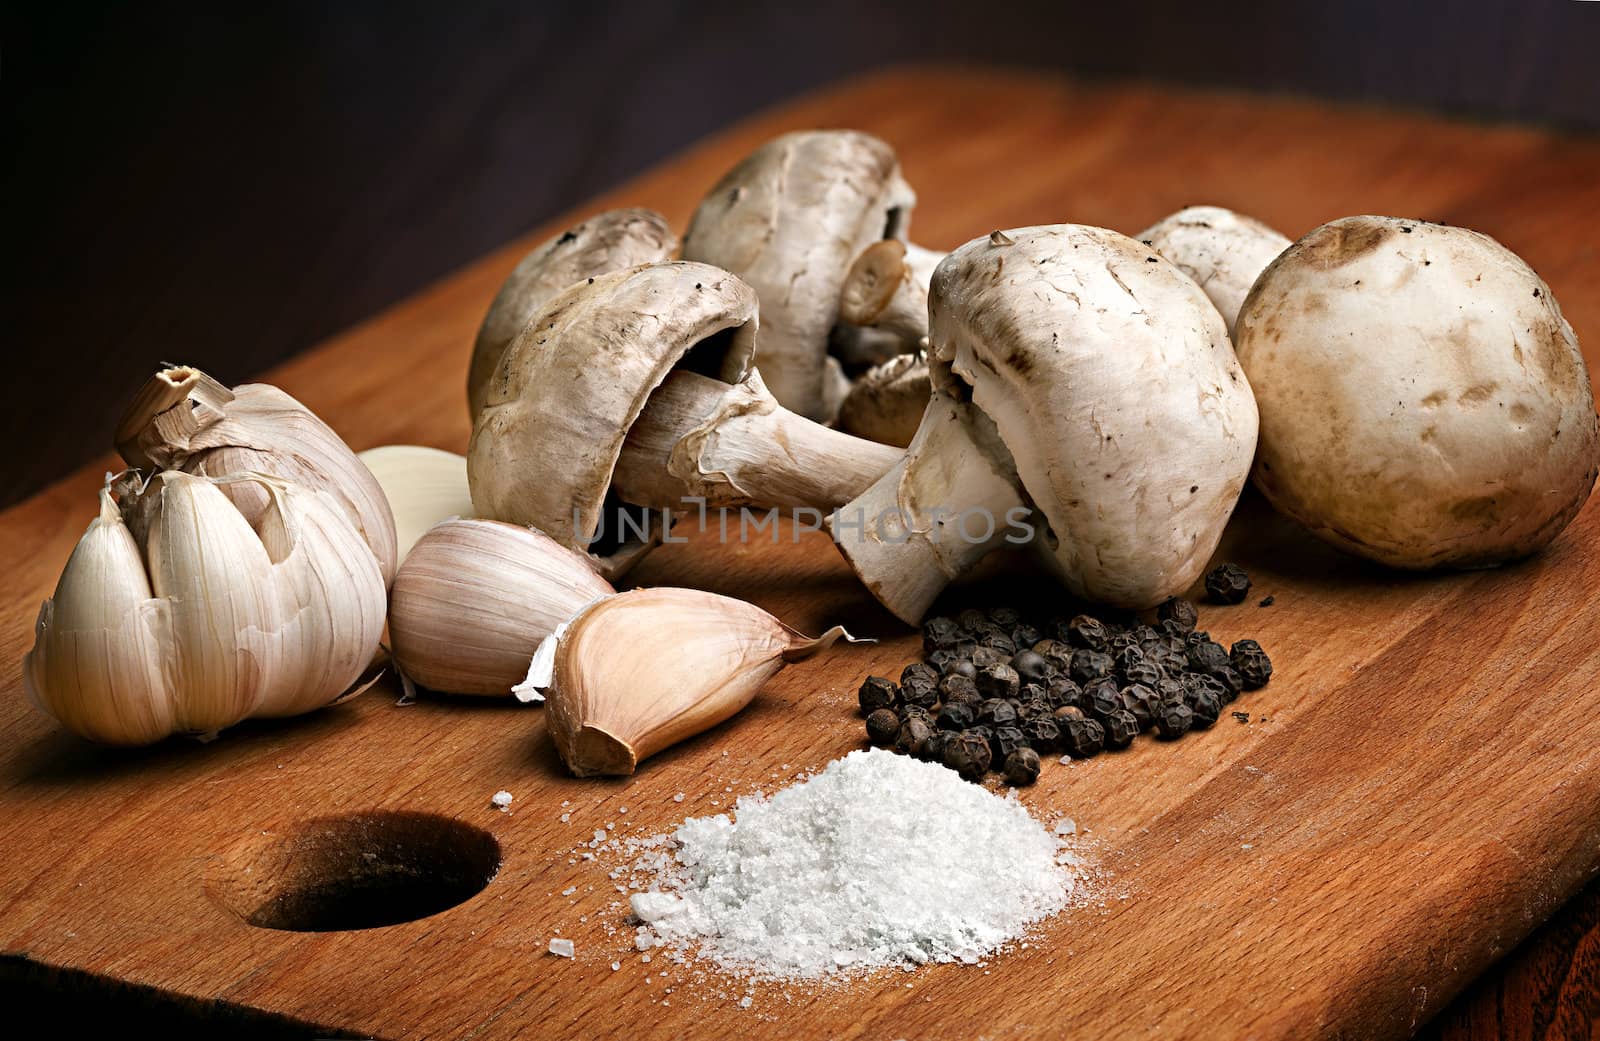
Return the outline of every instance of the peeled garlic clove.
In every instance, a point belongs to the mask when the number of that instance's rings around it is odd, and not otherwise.
[[[100,743],[137,745],[156,741],[173,731],[173,701],[162,662],[161,640],[164,620],[152,595],[141,552],[108,490],[102,490],[100,514],[89,526],[67,562],[52,598],[43,604],[37,621],[35,646],[24,660],[24,689],[35,705],[76,733]]]
[[[536,530],[491,520],[455,519],[436,524],[417,540],[397,573],[390,597],[389,630],[395,664],[412,680],[432,689],[461,694],[506,695],[525,678],[533,653],[543,639],[595,599],[615,592],[583,555],[567,549]]]
[[[641,760],[731,717],[750,702],[760,688],[788,663],[825,649],[847,633],[837,626],[814,640],[803,639],[767,612],[745,602],[707,592],[674,587],[632,590],[595,603],[580,613],[555,640],[550,684],[546,694],[547,725],[558,752],[570,770],[579,776],[632,774]]]
[[[474,515],[467,475],[467,462],[464,456],[434,448],[409,445],[391,445],[366,450],[357,455],[380,483],[394,516],[398,558],[402,563],[420,537],[439,522],[454,517],[469,518]]]
[[[146,383],[120,421],[115,436],[118,451],[131,466],[149,469],[167,469],[214,477],[250,472],[277,477],[300,487],[328,493],[345,509],[377,560],[386,583],[391,580],[398,562],[394,519],[379,482],[336,433],[296,399],[269,384],[246,384],[230,390],[196,368],[180,366],[160,370]],[[226,491],[252,523],[268,507],[269,496],[261,484],[240,481]]]

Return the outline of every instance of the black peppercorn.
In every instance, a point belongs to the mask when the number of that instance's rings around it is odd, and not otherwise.
[[[1080,615],[1071,619],[1064,628],[1064,639],[1075,647],[1096,651],[1105,651],[1111,634],[1107,627],[1098,619],[1085,615]]]
[[[1114,657],[1118,653],[1129,648],[1137,648],[1139,643],[1136,637],[1130,632],[1124,630],[1120,630],[1113,633],[1107,642],[1107,652]]]
[[[1012,629],[1011,634],[1013,641],[1019,649],[1031,648],[1042,639],[1042,633],[1034,626],[1025,623],[1018,625]]]
[[[1215,676],[1191,673],[1184,676],[1181,681],[1182,691],[1182,699],[1170,699],[1186,701],[1192,708],[1197,697],[1204,693],[1209,694],[1225,705],[1234,699],[1225,685]]]
[[[1134,718],[1140,730],[1147,730],[1154,724],[1156,711],[1161,703],[1160,699],[1152,688],[1142,684],[1130,684],[1119,693],[1120,707]]]
[[[951,674],[940,680],[939,695],[942,703],[947,704],[962,703],[976,705],[982,698],[973,680],[961,674]]]
[[[1046,639],[1039,641],[1032,646],[1032,650],[1043,657],[1057,672],[1066,672],[1070,667],[1070,660],[1073,650],[1069,645],[1053,639]]]
[[[922,744],[920,753],[916,757],[925,761],[936,763],[942,762],[944,746],[947,741],[954,734],[945,731],[935,730]]]
[[[1110,675],[1114,667],[1114,662],[1111,656],[1102,652],[1084,649],[1075,652],[1071,659],[1069,673],[1072,680],[1080,684],[1086,684],[1092,680]]]
[[[943,761],[945,766],[956,771],[960,776],[970,781],[981,781],[992,761],[992,752],[987,737],[971,731],[966,731],[953,735],[945,740],[943,751]]]
[[[988,619],[983,611],[973,608],[969,608],[958,613],[956,620],[961,627],[969,631],[989,625]]]
[[[1054,709],[1053,716],[1057,723],[1059,728],[1064,726],[1068,722],[1072,720],[1081,720],[1087,718],[1083,710],[1075,705],[1064,705]]]
[[[979,647],[971,654],[970,659],[974,664],[975,668],[980,670],[993,665],[1008,664],[1013,655],[1007,654],[990,647]]]
[[[1048,679],[1054,669],[1043,656],[1031,650],[1019,651],[1010,661],[1010,666],[1024,682],[1042,682]]]
[[[1144,663],[1145,658],[1143,650],[1136,646],[1128,646],[1120,650],[1113,655],[1114,668],[1118,671],[1124,671],[1131,666]]]
[[[923,624],[924,652],[930,654],[936,650],[953,648],[966,634],[962,626],[952,619],[944,617],[934,617]]]
[[[909,677],[900,686],[902,704],[931,710],[938,701],[939,693],[939,682],[937,678],[932,679],[920,674]]]
[[[974,639],[969,637],[958,642],[952,649],[957,656],[970,659],[978,649],[978,645]]]
[[[869,675],[859,688],[858,700],[862,713],[867,714],[879,709],[892,707],[900,701],[900,691],[893,682],[883,677]]]
[[[1019,719],[1015,708],[1007,699],[991,698],[980,703],[977,708],[976,719],[980,725],[994,727],[1014,724]]]
[[[1207,674],[1214,674],[1223,667],[1231,667],[1231,662],[1226,651],[1220,644],[1210,640],[1191,644],[1188,651],[1188,658],[1191,669],[1196,672]]]
[[[1159,737],[1166,740],[1174,740],[1181,737],[1191,729],[1194,719],[1194,714],[1187,704],[1180,702],[1166,702],[1160,706],[1156,716],[1156,731]]]
[[[1082,696],[1082,691],[1080,686],[1068,677],[1059,675],[1046,684],[1046,697],[1053,706],[1071,705],[1077,704]]]
[[[1017,697],[1018,701],[1027,702],[1034,701],[1045,702],[1049,700],[1045,687],[1039,683],[1025,683],[1020,687]]]
[[[1033,716],[1024,722],[1021,728],[1031,746],[1040,753],[1049,753],[1059,746],[1060,738],[1060,729],[1053,717],[1047,713]]]
[[[1108,678],[1094,681],[1084,688],[1083,707],[1090,717],[1101,719],[1123,707],[1119,690],[1114,680]]]
[[[976,681],[979,692],[990,698],[1006,698],[1015,696],[1020,686],[1020,678],[1016,670],[1007,664],[989,666],[979,669]]]
[[[875,746],[884,747],[894,744],[901,725],[900,719],[891,708],[880,708],[869,713],[866,720],[866,728],[869,741]]]
[[[1030,742],[1020,727],[1014,726],[1002,726],[995,729],[992,741],[993,761],[1003,762],[1009,754],[1019,748],[1030,747]]]
[[[924,662],[914,662],[905,666],[900,677],[900,684],[903,686],[909,682],[924,680],[936,683],[939,677],[939,671]]]
[[[1210,641],[1210,635],[1207,631],[1195,630],[1184,635],[1185,649]]]
[[[1132,684],[1140,684],[1152,687],[1164,677],[1164,669],[1149,658],[1145,658],[1122,670],[1122,676],[1125,682]]]
[[[1142,729],[1140,723],[1130,711],[1119,710],[1109,714],[1102,722],[1105,748],[1116,750],[1124,749],[1129,746]]]
[[[935,721],[937,729],[952,731],[961,731],[972,727],[976,717],[975,706],[969,703],[947,703],[940,708]]]
[[[1167,674],[1174,674],[1186,671],[1189,665],[1186,645],[1180,645],[1176,647],[1169,645],[1162,645],[1147,653],[1146,660]]]
[[[1244,689],[1244,682],[1241,675],[1230,663],[1219,668],[1211,675],[1227,690],[1225,701],[1230,703],[1237,698]]]
[[[970,658],[952,657],[942,666],[941,672],[944,676],[961,675],[971,679],[976,679],[977,667]]]
[[[1033,748],[1023,747],[1015,750],[1008,755],[1004,761],[1004,777],[1008,784],[1015,786],[1031,785],[1037,780],[1041,766],[1039,754]]]
[[[1214,603],[1225,604],[1237,604],[1243,601],[1248,594],[1251,583],[1247,574],[1242,568],[1230,563],[1219,564],[1205,575],[1204,584],[1208,596]]]
[[[1104,747],[1104,730],[1100,723],[1092,719],[1068,720],[1062,735],[1063,745],[1069,755],[1075,758],[1087,758],[1098,754]]]
[[[895,742],[896,751],[918,757],[924,753],[923,744],[936,730],[925,718],[913,716],[902,723],[898,731]]]
[[[988,621],[997,626],[1009,629],[1019,624],[1021,620],[1020,612],[1013,608],[1004,606],[991,608],[987,613]]]
[[[1198,620],[1198,611],[1194,603],[1184,598],[1174,597],[1162,603],[1157,609],[1157,618],[1164,623],[1169,622],[1180,631],[1190,631],[1196,628]]]
[[[925,653],[924,661],[942,674],[946,671],[950,663],[960,658],[952,649],[940,649]]]
[[[1219,717],[1223,706],[1223,700],[1211,690],[1199,690],[1185,702],[1193,712],[1193,729],[1206,729],[1213,725]]]
[[[1257,689],[1269,683],[1272,672],[1272,663],[1257,641],[1245,638],[1234,643],[1230,651],[1230,659],[1242,680],[1244,689],[1251,690]]]

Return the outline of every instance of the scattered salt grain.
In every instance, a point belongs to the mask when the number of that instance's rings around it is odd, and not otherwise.
[[[746,995],[740,999],[739,1004],[738,1002],[740,1008],[746,1009],[750,1008],[753,1003],[752,997]]]
[[[575,954],[574,942],[570,939],[554,938],[549,941],[548,949],[551,954],[566,958],[572,958]]]
[[[673,800],[675,803],[679,803],[683,802],[685,798],[685,794],[683,792],[679,792],[674,795]]]
[[[497,808],[503,811],[508,810],[513,800],[513,794],[505,790],[499,790],[491,798],[491,803]]]
[[[642,954],[641,957],[641,961],[648,964],[652,960],[650,954]]]
[[[573,895],[577,890],[577,886],[570,886],[562,891],[563,897]]]
[[[1021,937],[1031,925],[1065,908],[1077,882],[1070,853],[1012,795],[1002,798],[940,766],[880,750],[855,752],[775,795],[740,797],[733,820],[727,814],[688,819],[674,832],[675,851],[640,863],[656,877],[654,886],[629,898],[632,912],[656,931],[655,945],[697,952],[725,969],[760,977],[791,979],[816,978],[894,965],[977,960]]]
[[[621,967],[621,963],[615,960],[610,966],[612,971],[620,971]]]

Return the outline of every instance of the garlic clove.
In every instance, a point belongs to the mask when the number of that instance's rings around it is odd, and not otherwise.
[[[435,525],[416,542],[397,573],[390,597],[389,627],[391,647],[396,664],[411,680],[433,689],[459,694],[508,695],[524,678],[538,643],[596,598],[613,594],[613,587],[597,573],[586,556],[567,549],[535,529],[484,519],[451,519]]]
[[[173,706],[158,638],[163,620],[157,611],[139,548],[107,489],[102,489],[99,515],[89,526],[67,562],[52,598],[43,604],[37,621],[35,646],[23,660],[24,688],[32,703],[77,733],[104,744],[144,744],[158,740],[173,730]]]
[[[280,609],[267,580],[273,566],[267,551],[238,508],[211,480],[169,470],[157,476],[130,509],[144,503],[146,496],[156,496],[149,522],[146,553],[153,594],[165,603],[170,623],[171,673],[176,684],[174,724],[178,730],[210,734],[249,716],[262,701],[276,653],[266,637],[276,626]]]
[[[467,463],[464,456],[434,448],[410,445],[389,445],[363,451],[357,456],[374,475],[386,496],[394,516],[398,559],[403,562],[418,539],[438,522],[455,517],[471,518],[474,514],[467,476]]]
[[[386,582],[393,577],[397,559],[394,519],[380,483],[339,436],[309,409],[279,388],[263,384],[246,384],[230,390],[196,368],[180,366],[159,370],[139,392],[118,425],[115,437],[118,450],[130,465],[150,469],[173,469],[210,477],[249,472],[280,478],[296,485],[328,493],[345,509],[376,557]],[[268,506],[269,494],[258,482],[238,482],[227,487],[228,494],[250,521]]]
[[[763,685],[787,664],[829,647],[846,632],[837,626],[813,641],[800,637],[770,614],[750,604],[708,592],[676,588],[652,588],[628,591],[595,603],[582,611],[555,640],[550,686],[546,693],[547,725],[558,752],[570,770],[579,776],[632,774],[643,759],[727,719],[748,704]]]

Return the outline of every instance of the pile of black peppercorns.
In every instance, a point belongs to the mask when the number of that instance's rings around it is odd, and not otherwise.
[[[1035,782],[1043,754],[1063,752],[1077,759],[1128,747],[1142,731],[1173,741],[1193,729],[1209,728],[1241,693],[1267,684],[1273,667],[1258,642],[1243,638],[1227,649],[1196,628],[1199,614],[1193,602],[1175,597],[1158,607],[1155,625],[1104,621],[1088,615],[1051,619],[1039,625],[1012,608],[970,609],[954,617],[930,618],[923,626],[924,661],[907,665],[898,682],[870,675],[858,690],[869,741],[925,760],[940,762],[973,782],[996,770],[1013,786]],[[1211,599],[1225,604],[1242,602],[1251,584],[1242,569],[1226,563],[1207,573],[1206,588]]]

